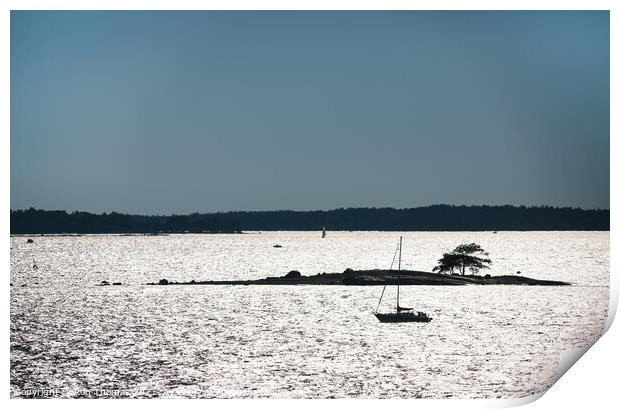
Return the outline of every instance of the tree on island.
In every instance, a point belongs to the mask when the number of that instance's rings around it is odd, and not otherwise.
[[[489,266],[487,266],[493,262],[488,258],[488,252],[484,251],[481,246],[476,243],[468,243],[457,246],[452,252],[443,254],[442,258],[438,260],[438,265],[433,268],[433,271],[437,271],[439,273],[453,273],[456,268],[462,276],[468,268],[473,274],[477,274],[479,270],[489,268]]]

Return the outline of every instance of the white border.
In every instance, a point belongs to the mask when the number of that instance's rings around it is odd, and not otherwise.
[[[230,0],[226,1],[198,0],[93,0],[9,0],[4,2],[7,9],[20,10],[56,10],[60,9],[81,10],[235,10],[612,10],[614,1],[608,0],[593,0],[589,1],[577,0],[534,0],[510,1],[476,0],[465,2],[457,0],[440,0],[432,1],[410,0],[388,0],[382,1],[356,0],[295,0],[291,1],[277,0]]]
[[[2,2],[3,12],[0,25],[0,54],[3,58],[1,82],[7,96],[2,101],[0,119],[3,147],[1,164],[3,172],[0,180],[3,196],[1,221],[4,235],[5,251],[1,254],[4,276],[3,284],[6,296],[2,313],[2,324],[5,331],[10,327],[9,316],[9,231],[10,113],[10,64],[10,10],[42,10],[61,9],[94,10],[186,9],[241,10],[245,9],[332,10],[362,9],[371,10],[440,10],[444,9],[459,10],[469,9],[487,10],[611,10],[611,120],[610,137],[611,173],[611,186],[618,186],[618,128],[616,118],[620,118],[617,101],[618,83],[612,73],[618,73],[618,28],[620,20],[616,14],[619,9],[614,1],[478,1],[465,2],[456,0],[427,2],[419,1],[334,1],[262,1],[240,0],[223,2],[188,0],[138,0],[128,1],[108,0],[78,1],[74,0],[54,1],[20,1],[11,0]],[[619,355],[615,346],[620,344],[618,325],[614,325],[591,349],[581,360],[540,399],[533,403],[534,407],[590,405],[609,407],[606,403],[617,401],[616,384]],[[303,401],[299,400],[244,400],[212,401],[174,400],[184,405],[234,406],[238,404],[287,408],[291,405],[302,407],[353,405],[367,407],[388,403],[394,407],[408,407],[412,405],[428,407],[502,407],[527,403],[537,397],[520,400],[444,400],[421,400],[411,401],[395,400],[377,402],[370,400]],[[617,308],[618,294],[618,256],[613,233],[611,235],[611,291],[609,329]],[[2,377],[6,390],[4,399],[9,400],[9,337],[5,335],[2,340],[3,346],[2,362],[4,370]],[[619,219],[616,214],[617,190],[610,191],[611,232],[618,228]],[[113,403],[122,406],[141,404],[159,406],[166,403],[153,400],[128,402],[124,400]],[[68,406],[83,405],[80,401],[56,400],[45,404]],[[10,404],[17,406],[39,405],[37,401],[10,400]],[[106,401],[90,401],[89,405],[109,405]]]

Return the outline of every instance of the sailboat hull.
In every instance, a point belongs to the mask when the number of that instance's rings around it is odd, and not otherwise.
[[[433,319],[424,314],[414,313],[375,313],[375,315],[380,322],[385,323],[410,322],[429,322]]]

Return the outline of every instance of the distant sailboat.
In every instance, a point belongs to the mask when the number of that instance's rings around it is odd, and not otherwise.
[[[413,308],[405,307],[401,307],[399,303],[399,297],[400,293],[399,288],[399,281],[400,273],[397,273],[397,288],[396,311],[395,313],[379,313],[378,311],[387,285],[387,281],[383,288],[377,309],[374,314],[380,322],[384,323],[401,322],[430,322],[432,319],[426,313],[419,311],[413,311]],[[400,272],[401,266],[402,250],[402,235],[397,250],[399,254],[398,265],[398,271]]]
[[[326,231],[325,226],[323,226],[322,231],[322,238],[326,238]]]

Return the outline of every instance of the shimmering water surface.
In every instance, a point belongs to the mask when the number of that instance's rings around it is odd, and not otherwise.
[[[84,396],[84,391],[120,391],[123,397],[292,397],[296,398],[363,397],[441,398],[446,397],[522,397],[544,390],[554,382],[560,350],[592,344],[601,334],[606,320],[609,295],[609,232],[404,232],[403,267],[429,271],[441,254],[464,242],[475,241],[488,250],[493,261],[492,275],[513,274],[518,270],[528,277],[569,281],[570,287],[484,286],[447,287],[435,286],[412,286],[401,288],[402,304],[414,306],[435,318],[431,323],[380,324],[373,315],[381,287],[303,286],[145,286],[164,277],[170,280],[262,278],[297,269],[305,275],[355,268],[389,268],[401,232],[329,232],[327,239],[320,239],[320,232],[257,232],[237,235],[214,235],[33,237],[34,243],[26,244],[27,237],[11,237],[11,393],[14,398],[39,389],[65,397]],[[122,282],[122,286],[97,286],[101,281]],[[385,297],[393,303],[394,291],[389,288]]]

